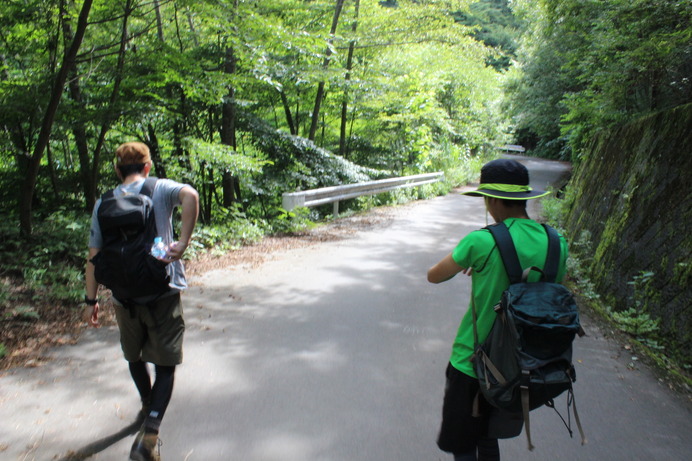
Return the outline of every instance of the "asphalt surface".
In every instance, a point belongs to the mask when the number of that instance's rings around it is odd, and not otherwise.
[[[435,446],[444,385],[444,372],[458,323],[466,309],[471,282],[465,275],[437,286],[426,282],[426,270],[451,250],[465,234],[486,224],[482,200],[454,194],[395,208],[391,220],[342,239],[274,253],[259,267],[239,266],[213,271],[191,280],[193,286],[184,296],[186,316],[185,362],[178,370],[173,398],[161,429],[163,460],[278,461],[417,461],[452,460]],[[50,350],[51,361],[39,367],[12,370],[0,377],[0,460],[62,460],[71,459],[126,460],[136,427],[139,401],[119,349],[116,327],[86,330],[78,344]],[[687,399],[672,392],[622,346],[612,340],[589,318],[582,319],[589,336],[576,340],[574,356],[578,378],[575,387],[577,405],[589,442],[582,447],[577,434],[572,439],[554,411],[544,407],[531,413],[534,452],[527,451],[525,436],[499,442],[503,459],[517,461],[692,460],[692,419]],[[563,164],[526,159],[537,188],[564,172]]]

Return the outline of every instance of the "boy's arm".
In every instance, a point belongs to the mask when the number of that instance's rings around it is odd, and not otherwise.
[[[88,258],[87,259],[85,272],[86,290],[86,298],[96,301],[98,293],[98,284],[96,281],[94,273],[95,268],[91,260],[101,250],[98,248],[89,248]],[[84,313],[84,318],[92,327],[99,327],[99,322],[98,317],[99,305],[97,301],[94,305],[86,305]]]
[[[197,222],[199,207],[199,196],[197,190],[187,185],[180,190],[179,195],[181,206],[181,227],[179,240],[174,244],[169,246],[167,256],[170,261],[180,260],[190,242],[194,228]]]
[[[471,275],[472,269],[470,268],[464,268],[458,265],[454,260],[451,253],[446,256],[435,265],[428,270],[427,274],[427,278],[429,282],[437,284],[448,280],[452,278],[460,272],[462,272],[467,275]]]

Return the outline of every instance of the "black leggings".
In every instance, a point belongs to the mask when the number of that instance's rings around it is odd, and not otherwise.
[[[162,420],[172,395],[174,380],[175,366],[165,366],[155,365],[155,380],[153,386],[151,384],[151,378],[146,363],[140,361],[136,362],[129,362],[129,366],[130,372],[141,398],[144,407],[149,407],[144,424],[145,428],[148,432],[158,432]]]

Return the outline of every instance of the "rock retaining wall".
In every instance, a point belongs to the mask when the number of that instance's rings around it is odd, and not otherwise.
[[[649,284],[641,287],[646,290],[645,301],[639,307],[660,320],[661,335],[669,348],[675,349],[686,363],[690,365],[692,294],[692,104],[642,119],[616,130],[602,134],[595,139],[571,181],[570,189],[577,191],[566,225],[567,231],[573,241],[585,231],[590,233],[591,249],[590,276],[598,291],[616,311],[635,307],[633,279],[644,271],[652,273]]]

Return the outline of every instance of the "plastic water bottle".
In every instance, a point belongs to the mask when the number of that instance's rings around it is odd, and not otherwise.
[[[167,246],[163,242],[161,237],[156,237],[152,246],[151,251],[151,255],[160,260],[165,258],[167,251]]]

